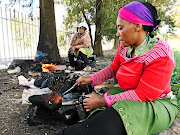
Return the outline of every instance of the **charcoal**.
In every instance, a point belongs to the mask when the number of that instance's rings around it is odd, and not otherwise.
[[[96,67],[96,59],[97,61],[96,55],[92,55],[94,56],[90,58],[90,64],[92,68]]]
[[[30,126],[44,125],[56,125],[62,121],[62,117],[59,113],[58,110],[50,110],[39,106],[39,107],[35,105],[30,105],[27,112],[28,113],[27,116],[27,124]]]
[[[80,93],[78,94],[82,95],[82,93],[88,94],[92,92],[94,89],[91,84],[86,84],[88,85],[79,85],[74,87],[76,88],[72,89],[72,93],[74,94],[75,93]],[[61,87],[62,91],[61,94],[65,91],[72,87],[76,82],[76,81],[80,76],[76,74],[75,73],[71,79],[69,77],[64,83],[64,85],[63,90]]]
[[[48,87],[49,83],[49,79],[45,79],[42,83],[40,88],[44,88]]]
[[[61,95],[75,84],[76,80],[81,76],[78,74],[74,74],[72,77],[71,75],[64,72],[60,72],[56,73],[43,73],[41,78],[37,78],[35,82],[36,86],[39,86],[40,88],[47,87],[53,91],[54,92],[46,94],[40,95],[34,95],[30,97],[29,96],[29,100],[32,104],[32,106],[29,106],[28,113],[28,117],[27,121],[29,125],[37,125],[44,124],[47,122],[53,123],[54,122],[61,122],[66,125],[71,125],[76,123],[80,120],[84,120],[90,114],[86,112],[86,111],[83,106],[83,99],[84,99],[82,95],[91,93],[94,89],[91,85],[92,84],[84,85],[78,85],[73,88],[70,92],[63,96],[66,102],[67,101],[72,101],[72,105],[62,105],[62,101],[59,97],[59,95]],[[54,119],[50,116],[53,115],[58,115],[58,121],[57,119],[53,120]],[[55,113],[57,114],[52,114]]]
[[[77,58],[74,62],[74,64],[75,62],[74,67],[76,71],[82,70],[87,66],[84,62],[80,56],[75,57]],[[89,62],[89,66],[94,67],[96,66],[96,55],[93,55],[93,57],[88,58]]]
[[[56,110],[51,110],[44,108],[40,106],[32,105],[30,105],[28,109],[27,122],[27,123],[29,126],[46,125],[53,125],[62,123],[69,126],[74,124],[78,122],[79,120],[79,118],[77,110],[75,105],[69,106],[63,106],[60,108]]]
[[[8,69],[13,69],[18,66],[21,68],[21,72],[26,73],[28,73],[28,71],[32,71],[41,72],[42,70],[42,65],[41,64],[34,61],[35,60],[20,59],[14,59],[9,66]]]
[[[34,105],[30,105],[27,112],[28,113],[27,116],[27,124],[31,126],[34,126],[39,125],[43,122],[41,120],[36,117],[37,108],[38,107]]]
[[[31,65],[30,70],[36,72],[42,72],[42,64],[39,63],[35,63]]]
[[[42,83],[47,79],[46,77],[42,77],[40,78],[36,78],[34,82],[34,85],[38,87],[41,87]]]
[[[44,94],[40,95],[34,95],[29,97],[29,101],[34,105],[40,106],[47,109],[51,110],[55,110],[61,107],[62,103],[62,102],[60,99],[59,101],[59,97],[57,93],[53,92],[53,93]]]
[[[85,62],[80,59],[78,59],[74,62],[76,63],[75,66],[75,70],[78,71],[83,70],[85,68],[86,64],[84,63]]]

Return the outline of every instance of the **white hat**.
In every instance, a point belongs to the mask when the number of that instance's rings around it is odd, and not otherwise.
[[[83,28],[85,28],[85,32],[88,28],[88,27],[86,23],[80,23],[77,28],[85,27]]]

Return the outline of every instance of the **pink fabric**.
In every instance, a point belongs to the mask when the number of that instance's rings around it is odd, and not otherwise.
[[[152,26],[153,26],[153,24],[146,21],[140,18],[132,13],[126,9],[125,8],[121,8],[119,11],[119,12],[118,16],[123,19],[132,23],[145,25]]]
[[[95,85],[95,80],[93,76],[94,75],[90,75],[90,76],[92,79],[91,85],[94,87]]]
[[[104,94],[104,98],[109,108],[110,107],[112,106],[112,102],[111,101],[108,97],[108,93],[107,92]]]
[[[167,94],[163,94],[159,97],[161,98],[166,97]]]
[[[90,76],[92,79],[91,85],[94,86],[98,85],[109,79],[110,79],[115,76],[115,73],[111,67],[112,66],[109,66],[101,70],[100,71],[90,75]]]
[[[128,90],[130,91],[126,91],[118,94],[112,95],[111,95],[107,92],[105,93],[104,98],[108,106],[111,107],[112,105],[115,101],[130,100],[138,101],[142,101],[137,95],[134,90]]]

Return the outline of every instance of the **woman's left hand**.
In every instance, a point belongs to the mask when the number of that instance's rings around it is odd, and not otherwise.
[[[106,101],[105,103],[104,97],[100,97],[99,95],[95,94],[89,94],[85,96],[88,97],[84,99],[83,102],[84,108],[85,108],[87,112],[89,112],[94,109],[99,108],[97,107],[107,106]]]
[[[73,54],[76,49],[76,47],[74,46],[72,46],[71,51]]]

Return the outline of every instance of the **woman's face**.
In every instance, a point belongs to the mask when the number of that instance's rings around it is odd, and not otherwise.
[[[126,47],[130,46],[134,44],[136,45],[137,39],[138,38],[136,30],[136,24],[131,23],[119,17],[117,19],[117,34],[116,34],[119,38],[121,44],[125,47]]]
[[[81,27],[81,34],[84,34],[85,32],[85,28],[83,27]]]

